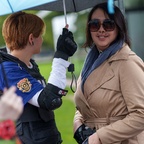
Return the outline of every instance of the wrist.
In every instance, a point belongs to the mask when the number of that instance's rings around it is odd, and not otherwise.
[[[74,127],[73,130],[75,133],[77,129],[83,124],[80,120],[76,120],[74,123]]]
[[[64,68],[68,68],[70,66],[71,62],[68,61],[61,58],[54,58],[52,63],[52,67],[55,67],[59,69],[60,68],[61,70],[64,66]]]
[[[54,58],[61,58],[65,60],[69,60],[68,59],[69,56],[66,54],[60,51],[56,51],[54,55]]]

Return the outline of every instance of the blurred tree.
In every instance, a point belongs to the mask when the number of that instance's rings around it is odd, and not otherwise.
[[[4,40],[2,36],[2,25],[7,16],[0,16],[0,47],[4,46],[5,45]]]
[[[85,39],[85,34],[86,26],[87,14],[89,13],[85,12],[82,12],[84,13],[78,13],[77,19],[75,23],[76,29],[75,33],[74,34],[75,39],[76,39],[78,46],[79,44],[80,49],[84,43]]]
[[[140,8],[144,8],[144,0],[124,0],[124,4],[127,10],[128,9],[133,9]]]
[[[61,12],[51,12],[51,13],[47,15],[44,19],[46,26],[46,32],[43,38],[44,42],[43,41],[43,46],[44,48],[48,48],[53,50],[54,48],[53,32],[52,29],[52,19],[57,16],[63,15],[63,13]]]

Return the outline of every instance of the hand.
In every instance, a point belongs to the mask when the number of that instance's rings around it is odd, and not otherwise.
[[[85,144],[102,144],[100,141],[98,136],[97,133],[96,133],[92,134],[92,135],[88,137],[88,143],[82,143]],[[87,141],[86,140],[86,142],[87,142]]]
[[[73,130],[74,134],[78,128],[83,124],[81,121],[82,120],[76,120],[74,121]]]
[[[83,124],[76,130],[75,134],[74,132],[74,137],[78,144],[82,144],[88,137],[94,133],[95,133],[95,129],[92,129],[88,127]]]
[[[68,30],[67,28],[63,28],[62,36],[61,34],[59,37],[57,43],[57,49],[55,53],[54,57],[58,58],[62,58],[63,59],[68,60],[69,57],[74,56],[72,55],[76,52],[77,48],[77,45],[75,41],[74,40],[72,32],[68,31]]]
[[[13,86],[7,90],[5,90],[3,95],[1,96],[0,103],[0,120],[7,120],[5,119],[17,120],[21,113],[22,113],[23,109],[23,103],[21,97],[17,96],[15,93],[16,87]]]

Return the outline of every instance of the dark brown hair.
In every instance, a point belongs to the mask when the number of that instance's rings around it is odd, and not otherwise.
[[[93,42],[90,31],[88,27],[88,23],[91,19],[92,15],[93,14],[95,10],[100,9],[102,9],[103,10],[105,14],[107,14],[110,19],[113,20],[114,20],[115,23],[118,30],[118,35],[116,39],[116,40],[120,40],[124,39],[125,43],[127,43],[130,47],[130,41],[128,35],[126,24],[124,16],[121,11],[118,7],[114,5],[114,14],[110,14],[108,11],[108,6],[106,1],[105,3],[101,3],[96,5],[96,6],[93,7],[88,16],[86,30],[86,41],[83,46],[83,47],[87,48],[85,47],[91,47],[93,43]]]

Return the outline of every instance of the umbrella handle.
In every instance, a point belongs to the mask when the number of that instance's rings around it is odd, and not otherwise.
[[[65,25],[67,25],[67,18],[66,9],[65,0],[63,0],[63,5],[64,11],[65,21]]]

